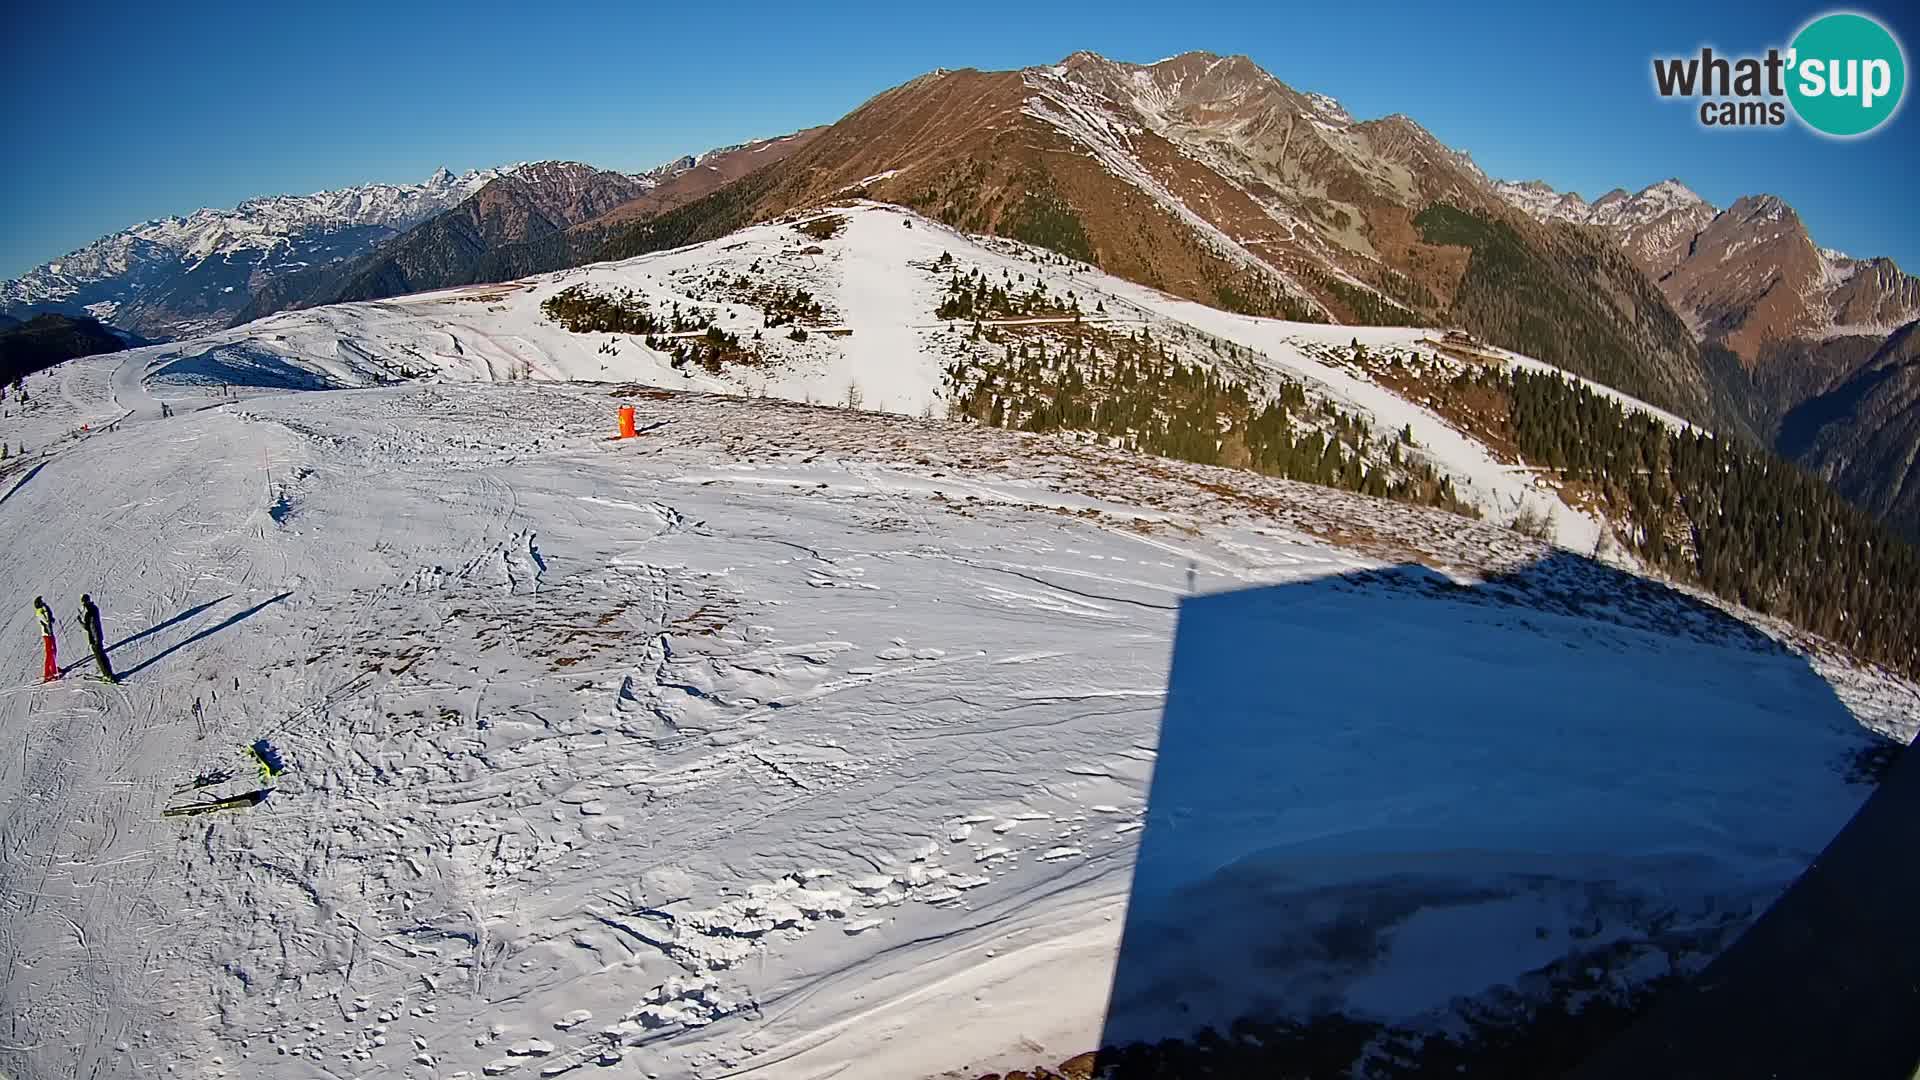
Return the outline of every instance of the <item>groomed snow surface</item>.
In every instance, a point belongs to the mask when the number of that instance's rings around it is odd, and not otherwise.
[[[505,370],[699,385],[635,346],[612,358],[537,320],[537,299],[574,280],[664,281],[686,251],[516,286],[289,315],[195,342],[77,361],[27,380],[36,409],[6,424],[39,455],[0,477],[1,580],[19,605],[0,658],[15,680],[0,696],[0,1070],[15,1076],[352,1076],[913,1077],[1059,1062],[1101,1039],[1334,1000],[1359,1014],[1446,1026],[1446,1002],[1512,984],[1589,931],[1641,948],[1623,982],[1700,959],[1660,947],[1671,925],[1743,925],[1809,861],[1870,788],[1846,778],[1867,724],[1912,735],[1914,688],[1885,674],[1800,654],[1700,601],[1463,518],[1280,481],[954,424],[628,386],[509,380]],[[872,377],[867,400],[917,412],[939,361],[910,350],[939,324],[902,319],[938,285],[882,288],[894,247],[918,260],[967,241],[869,209],[820,255],[852,336],[753,376],[786,393]],[[167,820],[163,807],[253,786],[244,746],[265,736],[293,767],[261,807]],[[1373,949],[1292,952],[1283,974],[1243,965],[1294,930],[1352,923],[1351,900]],[[83,590],[100,602],[120,687],[91,682],[74,610]],[[57,609],[66,678],[42,687],[32,596]],[[1099,281],[1130,318],[1203,316],[1151,292]],[[340,391],[403,361],[448,381]],[[1216,332],[1284,350],[1282,331],[1220,315]],[[608,441],[621,403],[637,407],[641,439]],[[1292,897],[1308,915],[1278,926],[1259,913]],[[721,242],[794,246],[771,225]],[[1385,907],[1367,900],[1405,872],[1420,878]],[[224,770],[233,780],[175,795],[194,776]]]

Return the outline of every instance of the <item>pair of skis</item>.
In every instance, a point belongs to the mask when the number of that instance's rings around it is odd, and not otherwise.
[[[279,750],[266,739],[260,739],[249,745],[247,752],[257,769],[262,787],[233,796],[169,807],[163,810],[163,816],[170,817],[192,816],[255,806],[265,801],[274,789],[270,785],[287,771],[287,766]],[[223,784],[232,779],[234,774],[224,769],[208,770],[173,791],[174,796]]]
[[[170,817],[193,816],[233,809],[241,809],[257,805],[264,802],[273,789],[263,788],[224,798],[170,807],[163,810],[163,816]]]

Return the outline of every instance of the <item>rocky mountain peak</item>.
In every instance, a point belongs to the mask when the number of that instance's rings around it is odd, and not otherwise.
[[[695,168],[699,160],[693,155],[683,155],[637,175],[641,178],[656,182],[660,182]]]
[[[1744,196],[1736,200],[1725,212],[1730,224],[1735,223],[1747,228],[1768,229],[1775,231],[1804,230],[1797,212],[1781,198],[1775,195],[1764,193]]]
[[[1677,178],[1668,178],[1646,188],[1639,195],[1643,198],[1658,198],[1677,203],[1706,203],[1704,199]]]

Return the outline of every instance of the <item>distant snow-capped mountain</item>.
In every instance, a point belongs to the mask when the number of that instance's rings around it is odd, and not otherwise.
[[[1865,336],[1881,339],[1920,314],[1920,283],[1885,259],[1859,259],[1817,245],[1794,209],[1775,195],[1744,196],[1722,211],[1675,179],[1667,179],[1633,194],[1617,188],[1590,204],[1574,192],[1559,193],[1542,181],[1498,182],[1495,189],[1512,204],[1540,221],[1558,220],[1604,228],[1663,291],[1704,340],[1725,346],[1752,366],[1769,343]]]
[[[282,310],[375,299],[480,282],[499,281],[598,260],[608,233],[627,223],[658,214],[705,194],[753,169],[777,161],[806,142],[807,132],[678,157],[645,172],[632,174],[603,170],[574,162],[542,162],[510,167],[467,197],[359,257],[286,274],[259,287],[231,321],[237,325]]]
[[[530,162],[456,175],[443,167],[420,184],[369,184],[305,195],[278,195],[249,199],[230,209],[202,209],[185,216],[153,219],[109,235],[0,285],[0,311],[22,318],[44,311],[88,314],[154,339],[188,336],[226,325],[260,286],[280,275],[354,259],[409,228],[466,200],[492,181],[505,177],[546,185],[596,171],[570,162]],[[678,162],[632,178],[637,187],[649,187],[677,171]]]
[[[1718,209],[1677,179],[1667,179],[1631,194],[1617,187],[1590,204],[1575,192],[1559,192],[1540,180],[1518,183],[1495,181],[1495,189],[1513,205],[1541,222],[1558,221],[1597,226],[1609,231],[1647,275],[1657,281],[1673,270],[1686,256],[1689,242],[1718,214]]]

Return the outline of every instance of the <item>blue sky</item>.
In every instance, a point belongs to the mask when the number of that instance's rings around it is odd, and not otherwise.
[[[1860,255],[1887,255],[1920,272],[1920,218],[1913,205],[1917,110],[1910,105],[1872,137],[1842,143],[1800,130],[1703,131],[1687,105],[1656,99],[1649,72],[1652,56],[1782,46],[1807,19],[1829,8],[1758,3],[1665,4],[1630,13],[1587,7],[1577,18],[1534,3],[1452,10],[1322,3],[1294,12],[1273,4],[1205,9],[1196,4],[850,4],[804,12],[778,5],[412,5],[342,0],[326,4],[37,4],[14,15],[0,49],[0,130],[10,151],[0,179],[0,276],[9,276],[135,221],[277,192],[304,192],[368,181],[420,181],[442,164],[456,170],[553,157],[636,170],[686,152],[832,121],[877,92],[935,67],[1009,68],[1054,61],[1080,48],[1143,63],[1189,49],[1246,54],[1291,86],[1334,94],[1360,119],[1404,111],[1501,178],[1540,178],[1589,196],[1677,176],[1720,206],[1751,191],[1778,193],[1800,210],[1818,242]],[[1920,24],[1902,8],[1865,6],[1900,35],[1910,55],[1920,48]]]

